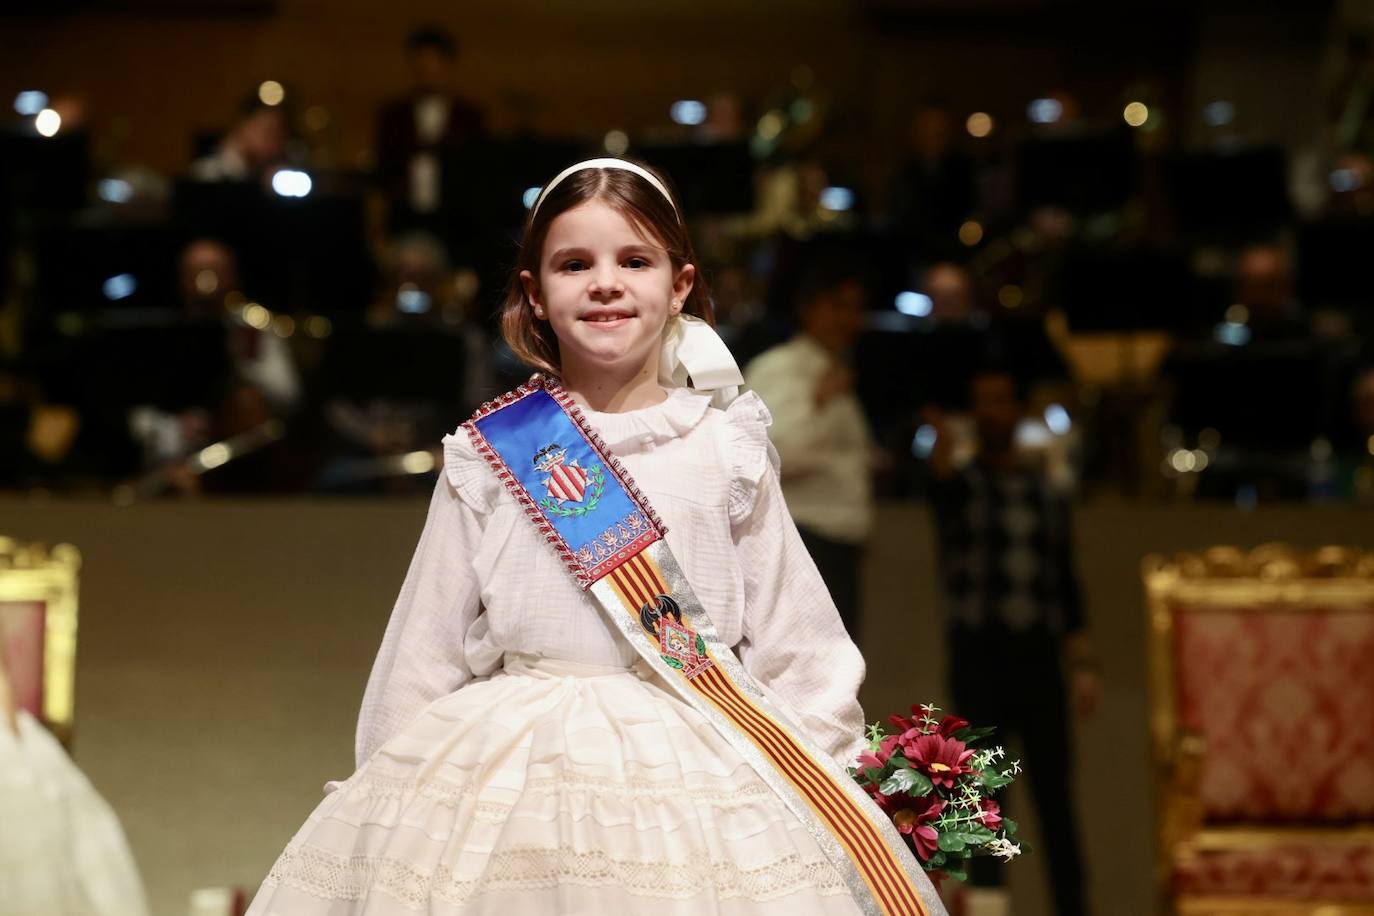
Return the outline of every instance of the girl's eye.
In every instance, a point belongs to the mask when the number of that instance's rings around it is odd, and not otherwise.
[[[564,270],[573,271],[581,269],[584,266],[582,261],[578,260],[570,260],[564,264],[563,268]]]
[[[639,257],[632,257],[626,262],[630,267],[636,269],[650,266],[649,262],[645,258]]]

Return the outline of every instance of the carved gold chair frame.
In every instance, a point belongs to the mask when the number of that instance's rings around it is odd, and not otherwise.
[[[62,543],[51,548],[39,543],[23,543],[11,538],[0,537],[0,615],[4,615],[8,607],[41,604],[43,608],[43,631],[41,705],[41,720],[65,746],[70,747],[73,732],[79,572],[82,558],[76,547]]]
[[[1258,850],[1293,844],[1374,844],[1374,823],[1350,827],[1224,826],[1206,824],[1197,786],[1206,751],[1202,737],[1181,727],[1177,713],[1172,646],[1178,614],[1310,611],[1314,613],[1357,610],[1374,613],[1374,552],[1335,546],[1305,551],[1281,544],[1266,544],[1247,551],[1236,547],[1215,547],[1199,553],[1180,553],[1170,557],[1150,554],[1141,564],[1147,602],[1151,738],[1156,796],[1156,886],[1162,912],[1195,916],[1374,916],[1374,904],[1332,900],[1286,900],[1176,894],[1171,883],[1175,865],[1199,853],[1223,850]]]

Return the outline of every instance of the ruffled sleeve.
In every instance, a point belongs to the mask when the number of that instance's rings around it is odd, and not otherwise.
[[[856,695],[866,672],[862,655],[848,636],[835,605],[786,508],[778,476],[778,456],[766,437],[770,414],[758,396],[748,392],[727,408],[725,440],[733,473],[729,507],[733,539],[744,581],[745,601],[739,657],[748,671],[794,710],[802,727],[842,765],[850,764],[863,743],[863,714]]]
[[[459,497],[472,509],[483,514],[490,514],[499,495],[501,486],[495,475],[477,452],[466,429],[461,427],[454,432],[443,437],[444,475]]]
[[[771,414],[761,398],[755,392],[747,392],[734,400],[725,411],[725,456],[731,471],[731,482],[728,499],[729,515],[732,524],[738,524],[746,519],[757,501],[760,486],[765,476],[770,470],[776,475],[779,468],[779,457],[768,436],[768,428],[772,422]]]
[[[357,729],[355,752],[359,766],[434,700],[454,691],[473,678],[464,653],[464,636],[481,613],[480,584],[471,562],[481,537],[482,522],[479,514],[490,509],[496,495],[479,473],[482,462],[462,431],[444,439],[444,473],[438,478],[420,538],[388,623],[365,693]],[[499,488],[495,475],[487,472],[493,486]]]

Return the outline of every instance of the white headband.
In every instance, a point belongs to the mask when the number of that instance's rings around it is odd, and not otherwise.
[[[542,188],[531,210],[531,215],[534,215],[550,191],[571,174],[583,170],[594,168],[617,169],[631,172],[640,176],[661,193],[674,209],[680,223],[681,217],[668,190],[660,180],[649,171],[632,162],[616,158],[596,158],[577,163],[563,170]]]

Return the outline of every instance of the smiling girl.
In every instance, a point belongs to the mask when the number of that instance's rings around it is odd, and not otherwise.
[[[445,438],[443,474],[368,684],[357,733],[357,771],[327,795],[280,856],[249,911],[250,916],[329,914],[777,914],[941,913],[928,884],[887,821],[842,772],[861,745],[863,718],[855,696],[865,669],[783,504],[765,406],[754,394],[737,395],[740,372],[711,326],[711,305],[677,203],[661,177],[635,162],[604,158],[574,165],[546,184],[526,223],[520,259],[500,318],[508,344],[539,374]]]

